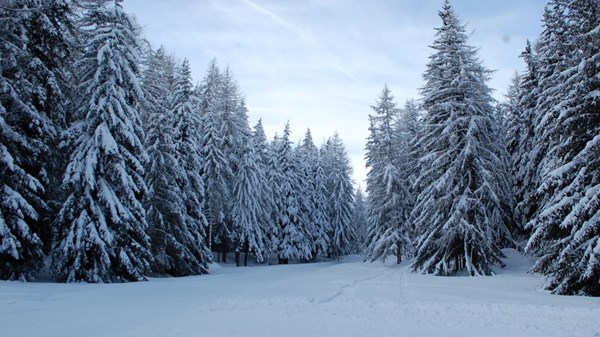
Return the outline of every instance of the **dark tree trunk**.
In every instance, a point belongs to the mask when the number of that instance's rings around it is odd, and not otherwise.
[[[240,253],[241,248],[239,239],[237,239],[234,241],[235,255],[235,262],[237,267],[239,267],[241,264],[241,256],[240,258],[241,251]]]
[[[249,246],[249,244],[247,240],[246,240],[244,244],[244,266],[246,267],[248,262]]]
[[[459,268],[459,255],[457,255],[459,254],[455,255],[455,273],[458,272]]]
[[[225,236],[223,236],[222,243],[222,259],[223,263],[226,263],[227,261],[227,251],[228,253],[227,246],[227,237]]]

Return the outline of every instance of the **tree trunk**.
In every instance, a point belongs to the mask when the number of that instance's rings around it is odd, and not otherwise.
[[[236,240],[235,245],[235,263],[236,267],[239,267],[240,265],[240,244],[238,240]]]
[[[247,240],[246,240],[244,244],[244,264],[245,268],[247,266],[249,250],[249,244]]]
[[[455,273],[458,272],[459,268],[459,255],[457,255],[459,254],[455,255],[455,268],[454,268],[455,270],[454,271]]]
[[[209,251],[213,252],[212,251],[212,226],[213,225],[209,224],[208,233],[208,239]]]
[[[225,236],[223,236],[222,243],[222,248],[221,246],[222,252],[222,259],[223,263],[226,263],[227,259],[227,237]]]

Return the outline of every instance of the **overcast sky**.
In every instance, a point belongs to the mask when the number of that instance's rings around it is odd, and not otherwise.
[[[124,7],[137,17],[146,37],[155,47],[163,45],[177,57],[190,59],[195,82],[201,80],[211,59],[215,57],[222,68],[229,66],[246,98],[251,126],[261,117],[268,137],[281,132],[288,119],[292,128],[292,140],[297,141],[303,137],[309,127],[318,146],[337,130],[344,142],[353,165],[355,182],[365,187],[364,146],[368,131],[368,114],[386,82],[400,107],[409,98],[419,99],[418,89],[423,83],[422,76],[431,51],[429,47],[434,39],[435,30],[441,23],[438,13],[443,0],[173,0],[169,1],[125,0]],[[496,90],[494,97],[501,100],[512,75],[524,68],[518,55],[524,48],[526,39],[535,40],[541,29],[541,18],[546,0],[453,0],[455,10],[472,34],[469,42],[480,49],[480,56],[486,67],[497,71],[488,85]]]

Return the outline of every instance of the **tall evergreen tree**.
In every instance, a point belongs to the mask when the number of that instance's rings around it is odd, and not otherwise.
[[[564,92],[561,92],[559,74],[568,68],[568,56],[571,44],[567,34],[564,0],[551,0],[545,8],[543,17],[544,29],[535,46],[535,51],[526,50],[523,56],[528,67],[528,72],[521,89],[525,94],[523,102],[526,116],[532,122],[527,129],[527,136],[524,144],[528,153],[523,171],[525,173],[523,184],[525,189],[523,199],[517,207],[525,222],[529,222],[540,212],[540,208],[545,202],[546,194],[536,192],[543,183],[543,177],[556,166],[555,159],[545,155],[550,149],[560,141],[549,131],[556,125],[560,108],[564,99]],[[521,197],[521,191],[517,189],[517,196]],[[519,184],[519,176],[516,183]],[[528,230],[532,229],[528,226]]]
[[[241,165],[241,160],[246,154],[251,134],[245,103],[239,91],[238,85],[235,81],[229,67],[221,76],[220,85],[221,85],[220,96],[218,100],[220,102],[219,117],[222,123],[222,136],[224,141],[222,145],[222,151],[228,163],[230,174],[227,178],[228,194],[232,196],[235,182]],[[224,258],[230,246],[235,246],[235,242],[239,242],[239,237],[236,232],[232,229],[235,225],[232,217],[236,199],[231,197],[225,204],[224,219],[225,227],[229,229],[227,233],[223,235],[224,243],[221,248]],[[239,264],[239,247],[234,247],[237,253],[236,258]]]
[[[147,58],[147,64],[143,79],[143,87],[147,104],[144,108],[142,119],[146,121],[144,124],[146,137],[145,146],[149,158],[145,172],[145,179],[148,186],[148,191],[146,195],[145,206],[147,210],[148,232],[151,239],[151,250],[155,260],[152,266],[152,272],[165,275],[170,270],[175,268],[170,255],[173,238],[169,225],[181,226],[184,222],[183,215],[181,193],[177,181],[182,171],[177,161],[174,139],[173,116],[169,108],[170,96],[174,86],[174,60],[166,54],[166,50],[162,47],[156,51],[151,51]]]
[[[276,185],[274,182],[275,177],[273,168],[275,163],[271,161],[272,155],[272,148],[268,143],[261,120],[259,120],[253,130],[252,137],[252,141],[257,157],[259,170],[263,173],[265,181],[265,189],[261,192],[264,194],[260,196],[263,200],[262,208],[260,209],[262,222],[263,237],[265,241],[265,253],[268,258],[268,254],[276,251],[278,231],[278,226],[275,220],[274,213],[275,212],[274,199],[276,195],[274,189]]]
[[[367,201],[363,191],[360,185],[355,194],[353,206],[353,214],[354,230],[356,237],[356,242],[355,246],[352,250],[353,253],[361,253],[363,248],[362,247],[366,241],[368,232],[368,214]]]
[[[185,227],[181,229],[182,233],[180,240],[193,257],[193,263],[194,267],[191,273],[206,273],[207,264],[211,259],[211,253],[206,240],[206,232],[207,220],[203,208],[205,200],[205,184],[200,172],[203,164],[201,144],[202,135],[201,114],[201,101],[193,88],[189,62],[185,60],[175,68],[175,84],[172,102],[172,112],[175,118],[175,138],[178,162],[184,173],[182,179],[178,180],[181,187],[185,208]]]
[[[548,128],[540,134],[549,141],[540,168],[540,182],[535,194],[539,202],[539,210],[527,225],[533,230],[527,246],[528,251],[542,254],[533,269],[548,276],[547,288],[558,294],[580,294],[600,296],[600,179],[598,174],[600,167],[600,118],[597,110],[600,105],[600,66],[600,5],[597,1],[580,0],[576,1],[554,1],[551,14],[552,21],[548,21],[549,13],[548,9],[545,18],[546,29],[539,42],[544,42],[545,33],[552,28],[559,31],[553,37],[562,39],[570,45],[546,44],[547,54],[555,56],[556,66],[547,77],[544,88],[540,120],[547,121]]]
[[[224,151],[226,140],[222,113],[223,109],[222,78],[215,59],[210,65],[201,87],[201,111],[202,137],[200,145],[203,160],[201,170],[201,175],[205,185],[205,214],[208,222],[209,234],[209,248],[214,241],[219,244],[221,248],[226,250],[226,240],[229,235],[229,230],[226,225],[226,215],[231,189],[230,185],[233,175],[228,153]]]
[[[303,200],[301,206],[302,218],[306,235],[310,240],[312,248],[312,256],[315,261],[319,254],[327,253],[330,243],[329,234],[331,230],[328,218],[327,211],[328,201],[327,203],[326,177],[323,169],[319,152],[313,141],[310,129],[308,129],[298,151],[301,179],[302,186],[300,196]]]
[[[469,275],[491,275],[493,264],[502,265],[500,244],[511,236],[506,227],[511,218],[503,206],[512,198],[505,163],[500,157],[503,152],[498,142],[489,87],[485,83],[490,75],[478,59],[476,49],[468,45],[464,26],[460,22],[447,0],[440,13],[442,25],[437,31],[433,47],[436,51],[431,57],[424,76],[426,83],[422,89],[423,107],[427,113],[424,120],[424,131],[420,137],[419,144],[424,153],[420,160],[421,173],[416,182],[419,193],[412,215],[417,234],[417,254],[412,268],[437,275],[448,275],[464,268]]]
[[[326,183],[328,202],[327,212],[329,222],[331,227],[330,238],[330,250],[333,258],[339,258],[341,255],[348,254],[355,243],[356,237],[354,230],[352,216],[352,206],[354,198],[354,192],[353,183],[351,178],[352,170],[349,159],[342,141],[337,132],[332,137],[328,139],[324,146],[323,156],[322,160],[327,163],[325,166]]]
[[[299,194],[303,192],[298,189],[299,183],[298,167],[290,139],[290,128],[289,123],[287,123],[282,137],[273,144],[272,180],[274,185],[274,201],[276,222],[278,226],[277,248],[276,249],[280,264],[287,264],[290,258],[303,259],[311,259],[311,247],[310,242],[305,235],[300,218],[300,209]]]
[[[409,218],[414,202],[410,189],[410,181],[407,173],[401,170],[412,166],[408,157],[409,151],[407,134],[410,132],[408,123],[399,120],[399,113],[390,91],[386,86],[383,90],[377,105],[372,107],[376,114],[370,116],[370,133],[367,143],[367,166],[370,170],[367,175],[367,191],[370,195],[369,202],[369,231],[365,245],[367,258],[373,260],[385,257],[389,255],[395,255],[399,264],[404,256],[409,256],[412,252],[412,241],[409,223]],[[414,117],[415,111],[410,109],[411,114],[406,116]]]
[[[70,2],[58,0],[40,1],[7,0],[0,7],[0,153],[0,261],[0,279],[31,279],[42,264],[44,245],[50,242],[51,234],[49,222],[53,215],[54,204],[51,200],[59,198],[54,188],[58,172],[62,166],[56,150],[64,119],[64,108],[67,100],[64,93],[68,84],[65,74],[67,64],[70,60],[72,23]]]
[[[538,140],[535,134],[535,117],[537,113],[536,103],[539,95],[539,75],[537,58],[528,40],[525,50],[520,54],[527,66],[526,72],[519,77],[518,87],[513,94],[518,96],[512,107],[514,116],[513,122],[507,129],[509,140],[507,149],[512,160],[513,170],[513,179],[516,207],[516,219],[522,228],[534,214],[537,207],[532,197],[533,192],[537,183],[537,164],[533,158],[533,149]]]
[[[155,273],[177,276],[192,275],[206,272],[210,254],[205,243],[205,219],[202,212],[202,203],[203,183],[199,175],[200,161],[200,152],[197,146],[199,138],[198,103],[193,97],[189,67],[186,61],[176,67],[171,57],[162,48],[148,56],[148,65],[144,78],[144,87],[148,101],[146,123],[147,136],[146,147],[150,158],[146,172],[146,180],[149,188],[147,200],[149,231],[152,242],[152,253],[155,258],[152,268]]]
[[[254,253],[258,262],[263,262],[265,257],[266,250],[265,243],[265,229],[270,221],[269,214],[264,211],[270,206],[270,197],[267,192],[269,188],[265,173],[264,168],[261,164],[261,159],[252,141],[246,144],[246,149],[238,161],[238,171],[234,179],[232,215],[235,236],[236,262],[239,267],[240,261],[239,252],[245,251],[244,265],[247,265],[248,252]]]
[[[143,135],[137,103],[145,101],[139,81],[140,45],[137,26],[123,10],[120,1],[98,1],[89,4],[80,28],[86,35],[84,56],[80,62],[81,76],[81,108],[78,112],[78,122],[70,129],[75,141],[67,170],[64,179],[64,188],[69,194],[56,220],[58,235],[53,252],[53,269],[58,279],[70,282],[81,281],[90,282],[143,281],[152,259],[146,228],[145,212],[141,199],[146,190],[143,166],[147,156],[141,141]]]
[[[252,140],[255,147],[256,151],[260,158],[260,162],[266,165],[268,161],[269,156],[269,152],[267,138],[262,123],[262,119],[259,119],[257,123],[254,127],[252,133]]]

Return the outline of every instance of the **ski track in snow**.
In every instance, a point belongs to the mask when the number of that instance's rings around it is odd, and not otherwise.
[[[384,270],[384,272],[362,279],[353,280],[351,283],[340,286],[338,290],[332,295],[326,298],[325,298],[318,301],[316,302],[320,304],[328,303],[334,300],[339,297],[343,294],[345,290],[356,287],[357,284],[370,281],[383,276],[387,273]]]
[[[348,262],[241,268],[213,266],[211,275],[173,279],[152,279],[148,282],[104,285],[0,282],[0,337],[67,336],[181,337],[192,336],[378,336],[449,336],[600,337],[600,298],[554,296],[538,289],[543,279],[524,272],[530,262],[511,252],[507,268],[494,277],[437,277],[411,273],[407,263],[388,267],[378,263]]]

